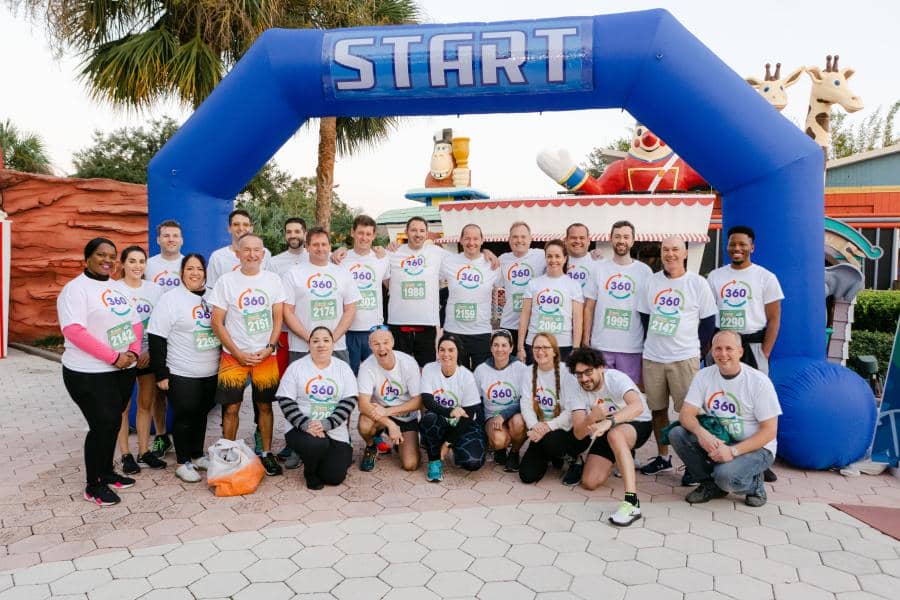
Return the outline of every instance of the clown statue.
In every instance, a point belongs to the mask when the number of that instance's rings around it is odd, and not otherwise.
[[[434,146],[429,173],[426,177],[425,188],[433,188],[468,187],[471,183],[471,173],[468,167],[468,145],[469,139],[460,137],[454,138],[452,129],[439,130],[434,136]]]
[[[577,165],[566,150],[542,151],[537,158],[538,165],[544,173],[573,192],[594,195],[628,192],[642,192],[653,193],[659,191],[691,190],[700,187],[709,187],[706,181],[686,163],[663,141],[642,125],[637,124],[631,146],[626,157],[609,165],[599,179],[593,177]]]

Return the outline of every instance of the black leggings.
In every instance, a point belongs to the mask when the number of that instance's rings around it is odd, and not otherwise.
[[[207,424],[207,415],[215,404],[217,375],[201,378],[186,377],[170,374],[168,398],[173,411],[173,432],[177,463],[181,464],[203,456]]]
[[[572,431],[555,430],[548,432],[538,443],[530,442],[520,464],[519,475],[522,483],[533,483],[542,479],[546,472],[548,464],[552,459],[561,459],[565,456],[575,457],[583,452],[589,444],[589,437],[582,440],[576,439]]]
[[[63,367],[63,378],[66,389],[87,420],[89,428],[84,445],[84,456],[87,484],[101,483],[103,477],[113,472],[113,458],[123,413],[133,392],[136,370],[133,368],[100,373],[82,373]]]
[[[342,483],[352,462],[352,447],[347,443],[334,440],[327,436],[320,438],[292,427],[286,435],[287,445],[299,455],[304,466],[304,474],[307,484],[311,486],[323,484],[335,486]]]
[[[460,418],[457,426],[452,426],[447,418],[432,412],[425,412],[420,422],[420,434],[426,449],[429,461],[440,460],[441,451],[444,441],[449,442],[453,449],[454,459],[457,466],[469,471],[476,471],[484,464],[486,446],[483,425],[478,419],[468,418]]]

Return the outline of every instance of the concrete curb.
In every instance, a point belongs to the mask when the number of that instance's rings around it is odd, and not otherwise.
[[[61,364],[61,355],[51,351],[20,343],[14,342],[9,342],[8,346],[32,355],[38,356]]]

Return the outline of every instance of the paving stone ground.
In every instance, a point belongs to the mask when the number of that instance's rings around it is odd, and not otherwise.
[[[830,501],[900,507],[900,479],[887,475],[847,479],[835,473],[801,471],[778,463],[779,481],[768,486],[769,505],[753,510],[734,497],[692,507],[686,504],[678,470],[653,477],[638,475],[644,518],[629,529],[617,530],[604,521],[622,494],[620,479],[592,492],[562,486],[553,470],[539,485],[526,486],[491,462],[474,474],[448,468],[442,484],[426,483],[423,472],[404,473],[393,459],[380,459],[374,473],[361,473],[354,465],[345,484],[311,494],[297,471],[264,480],[256,494],[241,498],[217,498],[202,484],[182,484],[170,469],[140,473],[136,487],[122,492],[123,503],[106,509],[82,501],[83,478],[80,454],[86,424],[63,388],[59,364],[15,351],[0,364],[0,566],[0,600],[11,598],[318,598],[322,599],[409,598],[655,598],[713,599],[724,598],[839,598],[843,599],[896,598],[900,584],[900,543],[827,505]],[[249,437],[252,420],[248,408],[240,434]],[[218,419],[210,417],[209,441],[216,439]],[[653,453],[652,441],[637,454],[644,459]]]

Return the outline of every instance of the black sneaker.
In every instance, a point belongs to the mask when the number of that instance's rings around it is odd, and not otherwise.
[[[105,484],[92,484],[86,486],[84,493],[84,499],[97,505],[102,506],[110,506],[121,502],[120,497]]]
[[[700,483],[698,487],[690,492],[685,499],[688,503],[694,504],[707,502],[713,499],[719,498],[727,496],[727,492],[718,487],[711,479]]]
[[[138,462],[154,470],[166,469],[167,463],[159,458],[152,452],[146,452],[138,457]]]
[[[131,487],[135,484],[135,480],[129,477],[124,477],[114,472],[113,472],[103,477],[103,484],[114,489],[126,489]]]
[[[557,469],[562,469],[564,465],[564,461],[562,457],[558,457],[556,458],[552,458],[550,462],[553,467]]]
[[[276,459],[280,462],[284,462],[290,457],[293,452],[290,447],[286,446],[276,455]]]
[[[745,498],[745,505],[752,507],[760,507],[766,504],[767,500],[767,496],[765,488],[764,480],[761,478],[758,483],[757,490],[752,494],[748,494]]]
[[[374,470],[378,452],[377,445],[373,444],[365,447],[363,456],[360,463],[360,470],[364,472],[369,472]]]
[[[505,472],[518,472],[520,465],[520,457],[518,452],[514,451],[509,451],[507,459],[504,469]]]
[[[571,461],[569,466],[562,479],[563,485],[570,486],[574,486],[579,484],[581,480],[583,471],[583,464],[579,458]]]
[[[658,473],[672,470],[672,466],[671,457],[665,458],[661,456],[657,456],[653,460],[641,467],[640,472],[646,475],[652,475]]]
[[[681,486],[691,487],[699,485],[699,481],[694,478],[689,471],[686,467],[681,479]]]
[[[498,464],[505,465],[507,461],[508,454],[506,449],[502,449],[500,450],[494,450],[493,456],[494,462]]]
[[[172,449],[173,445],[171,440],[168,434],[162,434],[156,436],[152,445],[151,448],[152,453],[158,458],[162,458]]]
[[[764,480],[765,482],[770,483],[777,481],[778,477],[776,473],[775,473],[770,469],[766,469],[763,474]]]
[[[283,469],[278,463],[275,457],[270,452],[260,459],[268,476],[275,476],[283,474]]]
[[[136,474],[140,472],[140,467],[132,454],[128,453],[121,456],[122,470],[126,475]]]

